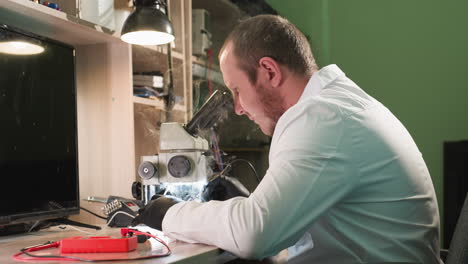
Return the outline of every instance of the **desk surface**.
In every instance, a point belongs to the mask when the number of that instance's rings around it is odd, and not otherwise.
[[[0,263],[4,264],[21,263],[13,259],[13,255],[19,252],[20,249],[26,247],[43,243],[50,240],[54,241],[58,241],[64,238],[76,236],[120,236],[120,229],[105,227],[100,231],[91,235],[74,230],[69,227],[63,230],[58,227],[53,227],[42,231],[16,235],[10,236],[0,237]],[[222,259],[229,258],[223,251],[215,247],[202,244],[191,244],[178,241],[173,241],[168,244],[172,251],[170,256],[165,257],[134,261],[120,261],[116,262],[112,261],[112,263],[150,263],[154,264],[165,263],[211,263],[218,262]],[[132,258],[143,255],[162,253],[166,249],[161,247],[151,247],[149,241],[138,245],[138,250],[127,253],[101,253],[99,257],[102,257],[102,254],[121,254],[116,257],[125,257]],[[59,249],[54,248],[33,252],[35,254],[52,254],[59,255]],[[79,263],[81,262],[59,261],[52,261],[35,261],[34,263]],[[75,254],[73,255],[86,258],[97,258],[97,254]]]

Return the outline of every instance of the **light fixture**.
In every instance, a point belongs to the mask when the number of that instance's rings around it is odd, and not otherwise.
[[[22,34],[11,31],[7,25],[2,24],[0,27],[5,30],[0,31],[0,53],[10,54],[15,55],[33,55],[38,54],[44,52],[45,48],[41,45],[41,41],[34,39]]]
[[[44,47],[29,42],[17,40],[18,41],[8,41],[0,42],[0,53],[3,53],[15,55],[33,55],[41,53],[44,51]]]
[[[121,39],[128,43],[142,45],[157,45],[166,44],[172,42],[174,39],[173,27],[167,16],[167,5],[160,0],[134,0],[135,9],[129,16],[124,23],[121,34]]]

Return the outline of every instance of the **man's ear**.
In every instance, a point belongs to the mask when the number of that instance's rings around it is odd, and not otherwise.
[[[282,81],[282,77],[283,78],[280,66],[273,58],[267,57],[262,57],[259,61],[259,75],[267,81],[270,82],[271,86],[276,87],[280,85]]]

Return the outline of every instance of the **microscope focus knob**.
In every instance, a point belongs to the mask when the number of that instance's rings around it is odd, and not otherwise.
[[[168,163],[168,170],[170,174],[174,177],[179,178],[189,175],[191,168],[191,164],[189,159],[185,156],[181,155],[178,155],[171,158]]]
[[[145,162],[141,163],[138,169],[138,173],[140,177],[147,180],[157,175],[157,169],[153,163],[148,161],[143,161]]]

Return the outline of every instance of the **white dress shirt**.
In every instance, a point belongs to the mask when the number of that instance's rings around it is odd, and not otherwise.
[[[281,116],[274,131],[269,156],[270,166],[260,184],[249,198],[237,197],[224,202],[214,201],[205,203],[185,202],[171,206],[163,220],[163,231],[171,237],[188,242],[199,242],[217,246],[243,258],[262,258],[274,255],[283,249],[289,248],[290,263],[376,263],[399,262],[432,264],[439,263],[439,213],[432,181],[421,154],[409,133],[387,108],[366,93],[353,82],[335,65],[330,65],[313,74],[298,102]]]

